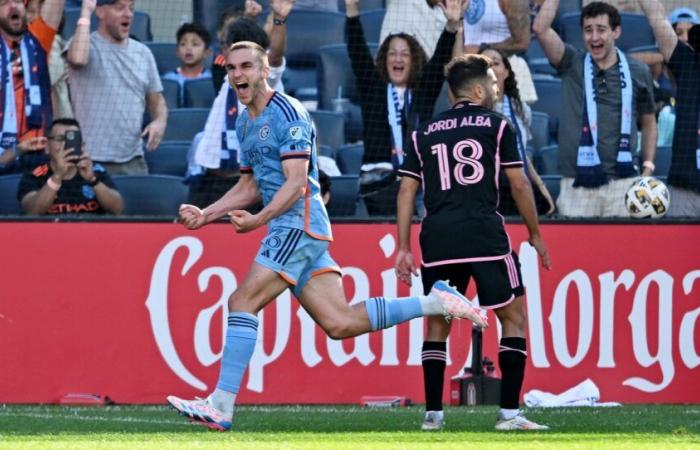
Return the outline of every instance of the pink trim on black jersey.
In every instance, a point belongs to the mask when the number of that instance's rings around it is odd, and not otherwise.
[[[514,261],[512,254],[505,258],[505,262],[507,267],[510,283],[512,288],[516,288],[520,285],[517,273],[517,268]]]
[[[404,169],[399,169],[398,171],[399,173],[415,179],[418,181],[422,181],[422,179],[421,175]]]
[[[513,162],[505,162],[500,164],[503,166],[514,166],[518,167],[519,166],[523,166],[523,162],[521,161],[517,161]]]
[[[467,258],[446,260],[439,260],[434,262],[428,263],[422,260],[422,265],[426,267],[432,267],[441,265],[454,264],[474,262],[478,262],[493,261],[502,260],[510,255],[510,249],[507,254],[503,255],[496,256],[480,257]]]

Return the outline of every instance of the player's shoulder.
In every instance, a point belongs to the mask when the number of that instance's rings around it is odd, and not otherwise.
[[[308,113],[301,103],[296,99],[285,94],[280,93],[276,91],[272,96],[268,105],[270,107],[273,114],[280,119],[281,123],[287,123],[308,120]]]

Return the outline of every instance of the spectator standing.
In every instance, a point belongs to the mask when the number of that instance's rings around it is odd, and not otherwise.
[[[671,166],[667,180],[670,190],[671,200],[668,215],[674,217],[687,216],[696,218],[700,216],[700,25],[695,24],[687,32],[687,41],[684,41],[678,32],[664,16],[663,5],[657,0],[640,0],[640,4],[648,18],[653,30],[658,45],[663,56],[677,83],[676,120],[673,138]]]
[[[52,121],[51,85],[48,64],[49,53],[63,14],[65,0],[46,0],[37,19],[28,24],[27,14],[24,1],[19,0],[8,0],[0,3],[0,33],[2,40],[0,51],[0,79],[2,95],[0,95],[0,149],[1,159],[11,163],[14,158],[10,152],[17,152],[26,168],[30,168],[45,161],[45,156],[39,152],[46,145],[45,134]]]
[[[24,173],[21,179],[17,195],[26,213],[38,215],[51,214],[103,214],[108,213],[119,215],[123,209],[123,201],[108,173],[101,165],[93,163],[80,137],[80,128],[78,122],[73,119],[57,119],[52,125],[47,148],[49,162]],[[69,139],[70,132],[75,136],[76,140]],[[67,147],[73,144],[77,147]]]
[[[226,83],[222,84],[208,117],[203,132],[199,138],[193,153],[188,175],[190,182],[190,203],[199,206],[204,207],[219,198],[233,186],[240,179],[239,154],[240,144],[235,128],[235,122],[244,105],[239,101],[227,75],[224,75]],[[236,42],[247,41],[254,42],[268,50],[268,58],[270,65],[269,75],[267,81],[276,92],[284,93],[282,78],[285,68],[284,55],[287,35],[286,20],[294,5],[294,0],[273,0],[270,5],[274,22],[269,35],[253,21],[246,18],[240,18],[230,23],[225,44],[229,47]]]
[[[558,0],[546,0],[535,21],[534,30],[550,63],[562,78],[562,102],[559,131],[559,167],[562,177],[557,206],[562,215],[574,217],[597,217],[628,216],[624,203],[624,194],[638,174],[633,153],[637,147],[637,124],[641,123],[642,138],[643,176],[653,173],[657,129],[652,79],[647,65],[630,58],[614,46],[621,33],[621,19],[618,10],[604,2],[594,2],[582,9],[581,18],[585,52],[563,42],[551,27],[559,2]]]
[[[447,19],[447,24],[437,43],[433,57],[426,63],[426,56],[417,40],[404,32],[389,35],[382,43],[377,53],[375,65],[367,44],[359,17],[359,0],[346,0],[347,47],[360,97],[363,121],[363,133],[364,149],[361,182],[363,193],[379,192],[365,199],[370,214],[383,215],[395,215],[396,207],[394,200],[398,187],[396,170],[403,162],[404,139],[419,123],[432,115],[433,108],[442,86],[442,68],[450,59],[466,3],[459,0],[449,0],[439,6]]]
[[[167,123],[167,107],[162,92],[162,86],[154,57],[147,46],[129,37],[135,6],[134,0],[84,0],[75,33],[68,46],[67,59],[72,69],[69,81],[75,115],[84,130],[84,137],[94,159],[105,167],[113,174],[148,174],[148,169],[143,154],[142,136],[147,138],[146,149],[152,151],[158,147],[163,137]],[[98,30],[90,34],[90,23],[93,10],[99,19]],[[143,117],[147,107],[151,122],[142,131]]]
[[[531,130],[532,113],[530,107],[521,100],[515,75],[508,59],[503,51],[488,47],[480,52],[491,60],[491,68],[497,77],[498,87],[498,97],[493,110],[504,115],[514,127],[518,152],[523,163],[524,172],[531,183],[538,214],[550,214],[554,212],[555,205],[550,193],[537,172],[526,150],[527,143],[531,138]],[[508,180],[504,172],[500,172],[499,195],[499,212],[504,215],[516,215],[520,213],[512,196]]]
[[[211,78],[211,71],[204,67],[205,60],[211,55],[211,37],[208,31],[202,25],[194,23],[185,23],[178,29],[176,34],[177,44],[176,55],[182,64],[175,70],[164,74],[163,78],[177,81],[180,86],[180,90],[181,98],[184,98],[184,85],[187,80],[204,79]]]
[[[72,118],[73,114],[72,107],[70,103],[68,84],[68,66],[65,60],[64,52],[66,43],[61,34],[65,21],[65,17],[63,17],[53,41],[52,47],[49,56],[49,70],[51,82],[53,113],[53,117],[68,118]],[[29,24],[39,17],[45,0],[29,0],[27,3],[27,17]]]
[[[488,46],[505,52],[514,71],[522,100],[527,103],[533,103],[538,100],[528,65],[525,60],[516,54],[526,52],[530,45],[531,35],[530,5],[528,0],[470,0],[469,6],[464,16],[464,53],[476,53]]]

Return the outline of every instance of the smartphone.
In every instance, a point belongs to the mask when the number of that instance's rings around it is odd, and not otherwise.
[[[72,155],[80,157],[82,154],[82,136],[80,130],[67,130],[65,137],[65,149],[72,149]]]

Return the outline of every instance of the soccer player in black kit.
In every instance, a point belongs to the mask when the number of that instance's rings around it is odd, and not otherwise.
[[[416,130],[400,171],[402,178],[398,200],[398,224],[399,246],[395,267],[398,278],[409,285],[417,272],[410,245],[410,230],[416,194],[422,183],[427,214],[423,221],[420,234],[422,283],[425,291],[438,279],[449,279],[459,292],[465,292],[470,279],[474,277],[481,307],[494,310],[503,328],[499,351],[499,364],[502,375],[500,409],[495,428],[499,430],[541,430],[549,428],[526,419],[518,408],[526,360],[526,315],[519,261],[505,230],[503,218],[497,213],[499,171],[504,170],[510,184],[514,200],[529,232],[529,242],[536,250],[544,267],[549,270],[551,266],[546,246],[540,234],[532,191],[517,150],[515,132],[505,117],[490,110],[497,98],[497,80],[487,57],[480,55],[465,55],[454,58],[445,68],[452,108],[437,115]],[[422,354],[426,397],[426,415],[422,430],[440,430],[444,423],[441,401],[446,361],[446,342],[451,326],[443,319],[428,318],[428,326]]]

